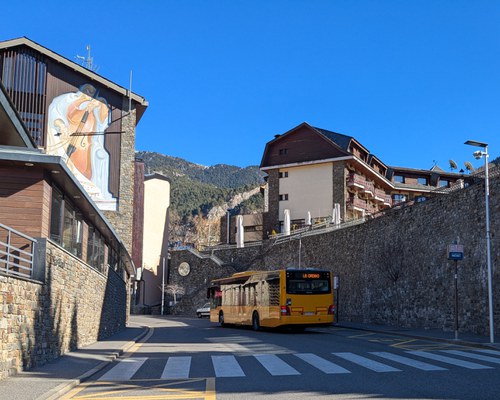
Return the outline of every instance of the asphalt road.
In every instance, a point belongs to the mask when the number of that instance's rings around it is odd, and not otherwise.
[[[317,398],[340,399],[500,399],[500,352],[373,333],[369,333],[333,327],[307,330],[303,333],[264,331],[255,332],[248,328],[230,327],[220,328],[206,319],[172,318],[157,325],[145,339],[122,358],[64,397],[68,399],[97,398],[144,399],[247,399],[259,397],[269,399],[299,399]]]

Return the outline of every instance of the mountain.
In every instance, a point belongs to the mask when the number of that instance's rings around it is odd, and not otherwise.
[[[153,173],[158,173],[169,178],[171,182],[171,225],[170,240],[200,244],[204,242],[216,243],[218,238],[213,238],[214,231],[218,231],[215,224],[210,234],[204,233],[207,229],[202,229],[207,223],[209,217],[213,220],[215,215],[220,217],[221,211],[230,207],[232,214],[246,214],[263,211],[263,196],[258,189],[264,182],[264,175],[257,166],[251,166],[244,168],[222,164],[207,167],[187,161],[183,159],[153,152],[137,151],[135,156],[144,162],[146,174]],[[211,235],[210,240],[205,236]]]

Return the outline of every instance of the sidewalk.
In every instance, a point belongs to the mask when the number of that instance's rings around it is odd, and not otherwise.
[[[146,335],[149,330],[147,326],[142,326],[140,316],[131,316],[129,326],[120,332],[105,340],[97,342],[76,351],[66,354],[55,361],[8,378],[0,381],[0,398],[7,398],[6,393],[9,398],[22,400],[33,399],[47,400],[57,399],[65,393],[104,367],[132,347],[135,343]]]
[[[5,393],[10,398],[18,400],[55,400],[106,366],[112,361],[127,351],[138,341],[145,337],[151,327],[162,327],[167,317],[131,315],[128,327],[117,334],[106,340],[97,342],[79,350],[67,354],[55,361],[38,368],[33,369],[0,381],[0,398],[4,398]],[[329,329],[344,328],[401,336],[424,340],[452,343],[458,345],[487,348],[500,350],[500,343],[490,344],[488,337],[459,333],[458,341],[454,339],[454,331],[446,332],[438,330],[410,329],[366,324],[342,322],[334,325]]]

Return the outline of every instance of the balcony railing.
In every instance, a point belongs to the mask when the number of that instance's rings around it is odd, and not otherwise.
[[[356,208],[363,210],[367,210],[368,208],[367,201],[363,199],[361,199],[357,197],[351,197],[347,199],[347,205],[346,203],[347,208],[351,209]]]
[[[365,190],[364,189],[366,184],[366,180],[360,175],[354,173],[350,173],[348,177],[347,184],[348,187],[356,188]]]
[[[26,278],[31,278],[33,273],[33,263],[36,240],[2,224],[0,224],[0,272]]]

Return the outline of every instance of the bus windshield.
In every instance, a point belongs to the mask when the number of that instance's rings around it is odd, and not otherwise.
[[[288,294],[322,294],[331,293],[330,278],[330,273],[326,271],[286,271],[286,289]]]

